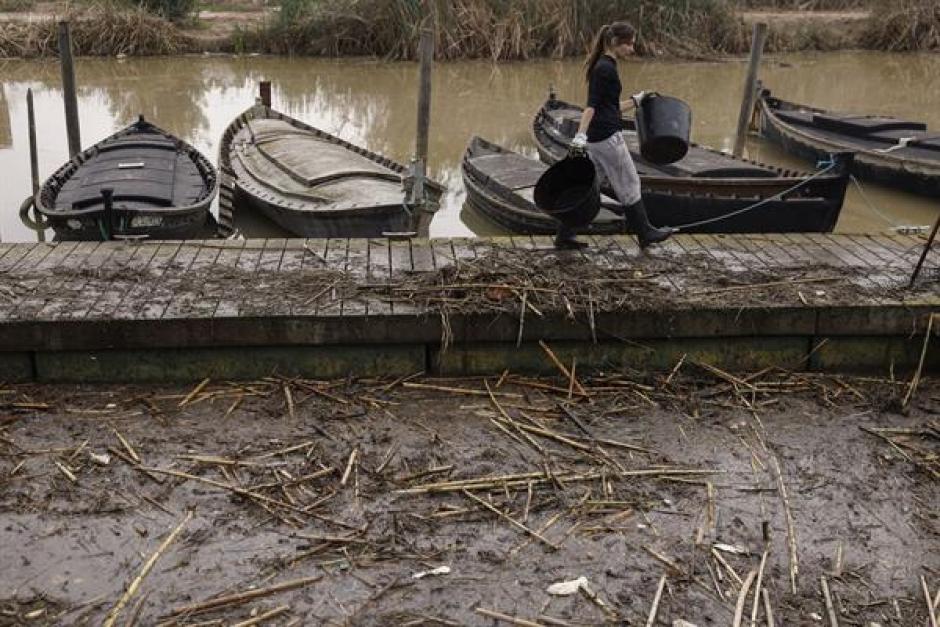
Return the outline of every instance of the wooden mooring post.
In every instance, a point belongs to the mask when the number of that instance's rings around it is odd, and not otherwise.
[[[271,81],[261,81],[259,85],[259,96],[262,104],[268,108],[272,108],[272,86]]]
[[[744,87],[744,90],[733,150],[734,156],[738,157],[742,155],[746,140],[750,121],[752,117],[756,99],[756,88],[759,68],[766,40],[768,27],[766,23],[761,22],[754,25],[749,65]]]
[[[81,146],[77,99],[75,76],[69,22],[64,20],[58,23],[58,42],[60,58],[68,144],[70,157],[74,156],[81,151]]]
[[[416,141],[415,186],[413,197],[417,203],[424,203],[426,199],[425,184],[428,168],[430,115],[432,80],[432,74],[434,51],[434,32],[433,28],[426,26],[422,29],[419,47],[419,58],[420,62]]]
[[[38,153],[36,131],[35,112],[32,88],[27,88],[27,95],[28,140],[29,140],[30,160],[31,182],[32,196],[34,199],[40,187],[39,176]],[[39,242],[45,242],[45,236],[44,229],[40,227],[36,229]],[[33,210],[35,215],[36,223],[41,224],[40,217],[33,203]]]

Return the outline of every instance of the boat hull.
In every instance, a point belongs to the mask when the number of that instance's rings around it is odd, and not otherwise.
[[[43,222],[53,229],[57,240],[94,240],[127,238],[178,239],[205,237],[212,219],[209,208],[218,191],[219,177],[213,165],[193,147],[148,122],[141,120],[76,155],[47,179],[32,201]],[[111,202],[104,200],[106,190],[111,190]]]
[[[385,234],[409,232],[426,235],[444,187],[432,181],[426,181],[425,191],[428,202],[423,204],[413,201],[411,191],[412,179],[406,167],[382,156],[363,149],[263,105],[255,105],[233,121],[224,134],[220,152],[222,187],[220,198],[220,225],[224,233],[234,230],[234,211],[256,211],[293,235],[314,238],[345,237],[379,237]]]
[[[855,151],[855,158],[850,172],[859,178],[917,194],[932,197],[940,197],[940,152],[936,164],[915,161],[892,157],[890,153],[880,153],[873,149],[864,149],[816,135],[810,130],[786,123],[776,115],[769,94],[765,93],[758,102],[759,128],[762,136],[772,142],[777,144],[787,153],[814,163],[826,160],[831,153],[850,149]]]

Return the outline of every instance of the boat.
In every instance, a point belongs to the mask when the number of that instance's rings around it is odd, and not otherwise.
[[[926,124],[880,115],[862,115],[835,112],[790,102],[774,97],[768,89],[762,89],[757,103],[760,131],[764,137],[780,145],[788,152],[805,159],[816,161],[835,151],[851,150],[857,154],[851,172],[861,178],[927,196],[940,197],[940,134],[931,134]]]
[[[674,225],[701,221],[732,213],[728,218],[703,226],[701,232],[831,232],[840,214],[849,178],[850,154],[837,154],[833,166],[820,173],[797,172],[733,156],[692,142],[687,155],[676,163],[664,166],[648,163],[640,154],[634,119],[623,118],[625,138],[641,179],[644,198],[653,223],[659,225]],[[558,99],[552,93],[534,117],[532,132],[540,159],[549,165],[566,156],[579,125],[583,108]],[[757,210],[737,213],[742,207],[766,200]],[[609,185],[602,179],[602,189],[612,195]]]
[[[432,181],[426,181],[425,192],[428,203],[422,203],[412,195],[414,178],[405,166],[299,121],[259,102],[237,117],[224,132],[220,149],[220,166],[223,181],[220,202],[220,223],[229,223],[231,211],[249,208],[258,211],[294,235],[315,238],[340,237],[370,237],[406,233],[425,234],[444,187]]]
[[[462,159],[462,173],[467,195],[467,204],[492,222],[513,233],[528,234],[554,234],[558,223],[535,206],[533,195],[536,183],[549,166],[539,160],[508,149],[478,137],[472,137]],[[643,196],[650,222],[657,226],[680,226],[685,233],[736,233],[799,232],[801,226],[818,214],[829,215],[834,223],[841,205],[824,198],[796,197],[767,201],[757,207],[752,207],[758,200],[751,198],[726,198],[707,206],[700,197],[643,189]],[[610,193],[602,192],[601,209],[596,219],[580,232],[595,234],[624,233],[623,207]],[[740,212],[733,220],[707,221],[719,218],[729,212]],[[772,216],[777,231],[770,231],[765,227]]]
[[[52,228],[57,240],[158,239],[182,239],[204,236],[212,219],[209,208],[218,191],[219,180],[215,166],[194,147],[140,117],[136,122],[72,157],[42,184],[32,201],[44,224]]]
[[[466,203],[469,207],[504,229],[514,233],[529,234],[555,234],[559,224],[547,214],[536,208],[533,197],[536,183],[548,167],[540,161],[502,147],[479,137],[472,137],[462,160],[462,173],[467,195]],[[611,197],[602,194],[601,209],[596,218],[579,233],[614,234],[624,232],[624,218],[613,209],[618,205]]]

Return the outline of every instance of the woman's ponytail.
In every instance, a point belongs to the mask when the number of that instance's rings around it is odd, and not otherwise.
[[[593,45],[584,65],[586,80],[590,82],[591,73],[595,65],[605,51],[611,26],[605,24],[598,32],[595,37]]]
[[[619,43],[630,42],[635,42],[636,36],[636,30],[632,25],[626,22],[616,22],[609,25],[605,25],[601,27],[596,36],[591,50],[585,62],[584,67],[586,79],[589,82],[594,67],[607,48]]]

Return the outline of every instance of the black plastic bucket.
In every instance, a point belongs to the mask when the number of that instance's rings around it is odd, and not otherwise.
[[[691,125],[691,108],[680,99],[653,93],[646,96],[636,110],[636,124],[642,157],[652,163],[662,165],[673,163],[683,158],[688,153]]]
[[[600,197],[599,184],[595,167],[591,160],[585,156],[569,157],[552,165],[539,179],[534,190],[534,200],[537,207],[568,227],[577,228],[589,224],[597,215],[600,209]]]

